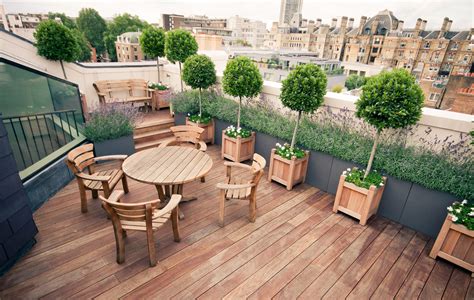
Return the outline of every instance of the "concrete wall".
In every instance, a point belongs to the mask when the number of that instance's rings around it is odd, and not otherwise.
[[[140,78],[152,81],[157,81],[157,71],[155,62],[141,62],[139,63],[94,63],[82,64],[66,63],[65,68],[69,80],[78,84],[82,93],[86,95],[88,106],[93,107],[98,105],[98,98],[92,85],[96,80],[111,79]],[[413,133],[407,140],[407,144],[417,144],[420,138],[435,138],[442,139],[449,137],[455,141],[459,139],[460,133],[467,133],[474,129],[474,116],[454,112],[424,108],[422,117],[417,126],[413,129]],[[37,55],[34,45],[0,30],[0,54],[6,58],[49,73],[55,76],[63,78],[62,71],[59,63],[47,60]],[[346,110],[352,115],[355,111],[355,103],[358,97],[349,95],[328,92],[325,97],[324,106],[334,112]],[[283,108],[279,99],[281,83],[266,81],[265,80],[260,99],[270,105],[285,112],[287,110]],[[162,82],[170,86],[175,91],[180,91],[180,79],[178,66],[164,62],[164,66],[160,68]],[[223,58],[219,51],[218,62],[218,81],[217,88],[221,88]],[[428,137],[426,134],[427,130],[431,132]],[[204,53],[211,56],[213,53]]]

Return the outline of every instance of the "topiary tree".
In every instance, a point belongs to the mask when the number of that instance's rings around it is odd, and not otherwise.
[[[396,69],[389,72],[385,71],[375,76],[371,77],[363,87],[362,95],[356,103],[356,116],[363,119],[376,128],[376,133],[367,168],[364,176],[364,180],[370,172],[375,154],[380,135],[384,129],[391,128],[402,128],[415,124],[421,117],[423,102],[423,93],[419,85],[415,82],[415,78],[407,71],[403,69]]]
[[[179,66],[180,75],[181,91],[184,91],[183,86],[181,65],[186,59],[192,55],[196,54],[198,49],[198,45],[191,33],[185,30],[181,29],[178,29],[170,31],[166,34],[165,45],[165,53],[168,60],[173,63],[178,62]]]
[[[160,28],[150,27],[145,28],[140,36],[140,45],[144,53],[149,56],[157,59],[158,83],[161,83],[160,77],[159,58],[165,56],[165,33],[163,29]]]
[[[239,101],[237,123],[237,128],[240,128],[240,121],[242,97],[255,97],[260,93],[263,84],[263,80],[258,69],[248,57],[240,56],[233,59],[228,62],[224,71],[223,82],[223,88],[225,93],[235,97],[239,97]]]
[[[302,113],[312,113],[320,107],[323,102],[323,98],[326,92],[327,80],[325,73],[320,67],[312,64],[304,64],[296,67],[288,76],[282,83],[280,98],[284,106],[298,112],[297,121],[294,130],[290,147],[293,149],[296,141],[296,136],[300,120]]]
[[[36,29],[34,36],[36,40],[36,46],[38,54],[50,60],[59,60],[65,79],[67,79],[66,73],[63,65],[63,61],[70,62],[77,60],[80,56],[81,50],[76,37],[71,30],[55,21],[51,20],[47,20],[40,23]]]
[[[187,58],[184,64],[182,77],[185,83],[190,86],[194,89],[199,89],[199,115],[202,116],[202,89],[207,89],[216,82],[216,75],[215,66],[211,59],[208,56],[195,54]]]

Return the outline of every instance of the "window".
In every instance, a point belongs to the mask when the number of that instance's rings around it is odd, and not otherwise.
[[[380,48],[375,47],[373,48],[372,49],[372,53],[377,53],[379,49]]]
[[[346,55],[345,61],[348,61],[349,57],[350,56]]]
[[[374,43],[375,44],[380,44],[380,38],[375,38]]]
[[[374,62],[376,57],[375,56],[371,56],[370,58],[370,62],[373,63]]]
[[[457,42],[453,44],[450,49],[453,50],[457,50],[459,46],[459,45]]]
[[[400,48],[405,48],[406,44],[407,43],[403,42],[400,44]]]
[[[428,49],[430,48],[430,42],[425,42],[423,46],[423,48]]]
[[[134,57],[135,61],[138,61],[138,56],[136,54]]]
[[[134,51],[138,51],[137,47],[134,47]]]
[[[440,93],[430,93],[429,100],[433,102],[437,102],[440,98]]]

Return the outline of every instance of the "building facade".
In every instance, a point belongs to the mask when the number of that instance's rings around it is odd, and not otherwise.
[[[247,18],[243,18],[239,16],[234,16],[227,19],[227,28],[232,31],[231,36],[233,42],[240,41],[244,41],[248,44],[255,49],[262,48],[264,45],[265,39],[267,32],[266,24],[263,22],[255,20],[251,20]]]
[[[184,15],[170,14],[162,14],[161,19],[161,27],[167,31],[175,29],[184,29],[190,31],[197,27],[214,28],[221,28],[225,29],[227,25],[227,20],[218,18],[214,19],[209,18],[206,16],[191,16],[185,17]]]
[[[279,24],[282,25],[286,24],[289,25],[291,21],[295,14],[301,14],[302,12],[302,0],[281,0],[280,13]]]
[[[139,43],[139,38],[142,32],[127,32],[118,36],[115,44],[118,62],[136,62],[141,61],[147,59],[143,53]]]

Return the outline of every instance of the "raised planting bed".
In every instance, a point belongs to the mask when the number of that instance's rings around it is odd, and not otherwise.
[[[309,155],[309,151],[305,151],[305,156],[302,158],[297,158],[293,156],[289,159],[284,158],[279,155],[275,153],[277,149],[272,149],[271,153],[268,180],[269,181],[273,180],[286,186],[287,190],[291,190],[293,186],[299,183],[303,183],[305,181],[308,165]]]

